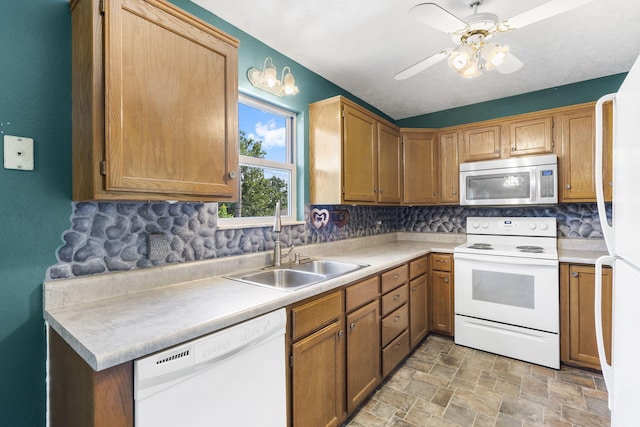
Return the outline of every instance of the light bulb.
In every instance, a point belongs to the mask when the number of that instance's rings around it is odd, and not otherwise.
[[[277,78],[275,66],[271,65],[268,66],[264,68],[264,78],[266,82],[268,87],[274,87],[276,84]]]

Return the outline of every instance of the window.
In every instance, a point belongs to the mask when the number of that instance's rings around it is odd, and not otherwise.
[[[240,159],[240,202],[219,204],[219,224],[223,226],[244,225],[265,225],[274,215],[276,202],[280,202],[283,221],[296,219],[295,185],[296,181],[295,154],[295,114],[293,113],[241,95],[238,103]]]

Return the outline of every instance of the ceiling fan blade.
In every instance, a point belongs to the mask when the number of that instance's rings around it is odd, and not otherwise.
[[[448,57],[452,51],[452,49],[445,49],[409,67],[395,75],[395,80],[404,80],[415,75]]]
[[[509,52],[506,55],[503,62],[500,64],[495,66],[495,68],[499,73],[503,74],[507,74],[512,73],[519,70],[523,66],[523,62],[519,60],[519,59]]]
[[[446,33],[454,33],[467,27],[466,23],[446,10],[434,3],[423,3],[417,5],[410,9],[410,13],[413,17],[430,26]]]
[[[595,0],[550,0],[534,8],[506,20],[499,25],[499,31],[507,31],[520,28],[562,13],[594,1]]]

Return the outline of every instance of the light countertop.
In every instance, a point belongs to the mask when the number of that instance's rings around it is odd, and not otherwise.
[[[99,371],[159,351],[316,295],[362,279],[431,252],[453,252],[453,248],[464,241],[464,236],[454,235],[454,239],[441,238],[431,242],[423,238],[397,233],[391,236],[356,239],[301,248],[305,255],[309,253],[315,258],[324,258],[371,265],[354,272],[291,292],[275,290],[234,281],[220,276],[231,272],[248,270],[264,266],[265,253],[249,256],[244,260],[213,260],[64,280],[49,281],[44,284],[45,305],[44,316],[49,325],[95,370]]]
[[[275,290],[226,279],[221,275],[257,269],[268,264],[270,252],[166,266],[64,280],[46,281],[44,285],[44,317],[49,324],[94,370],[98,371],[151,354],[333,289],[355,282],[431,252],[452,253],[454,248],[465,241],[465,235],[441,233],[392,233],[384,235],[367,237],[301,247],[300,251],[317,259],[325,258],[370,265],[354,272],[291,292]],[[594,264],[596,258],[606,253],[599,242],[585,244],[584,239],[559,239],[558,251],[561,262]]]

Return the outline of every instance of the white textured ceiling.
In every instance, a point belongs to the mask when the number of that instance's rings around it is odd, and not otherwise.
[[[524,63],[524,67],[515,73],[505,75],[490,71],[475,79],[462,79],[443,61],[407,80],[395,81],[394,75],[411,65],[445,48],[453,46],[448,35],[423,24],[408,14],[411,7],[425,1],[408,0],[191,0],[209,11],[396,119],[409,117],[567,84],[628,71],[640,52],[640,0],[595,0],[578,8],[511,32],[498,34],[491,40],[508,47]],[[485,0],[477,11],[495,13],[501,21],[544,3],[546,0]],[[466,0],[434,0],[438,4],[460,18],[473,14]]]

